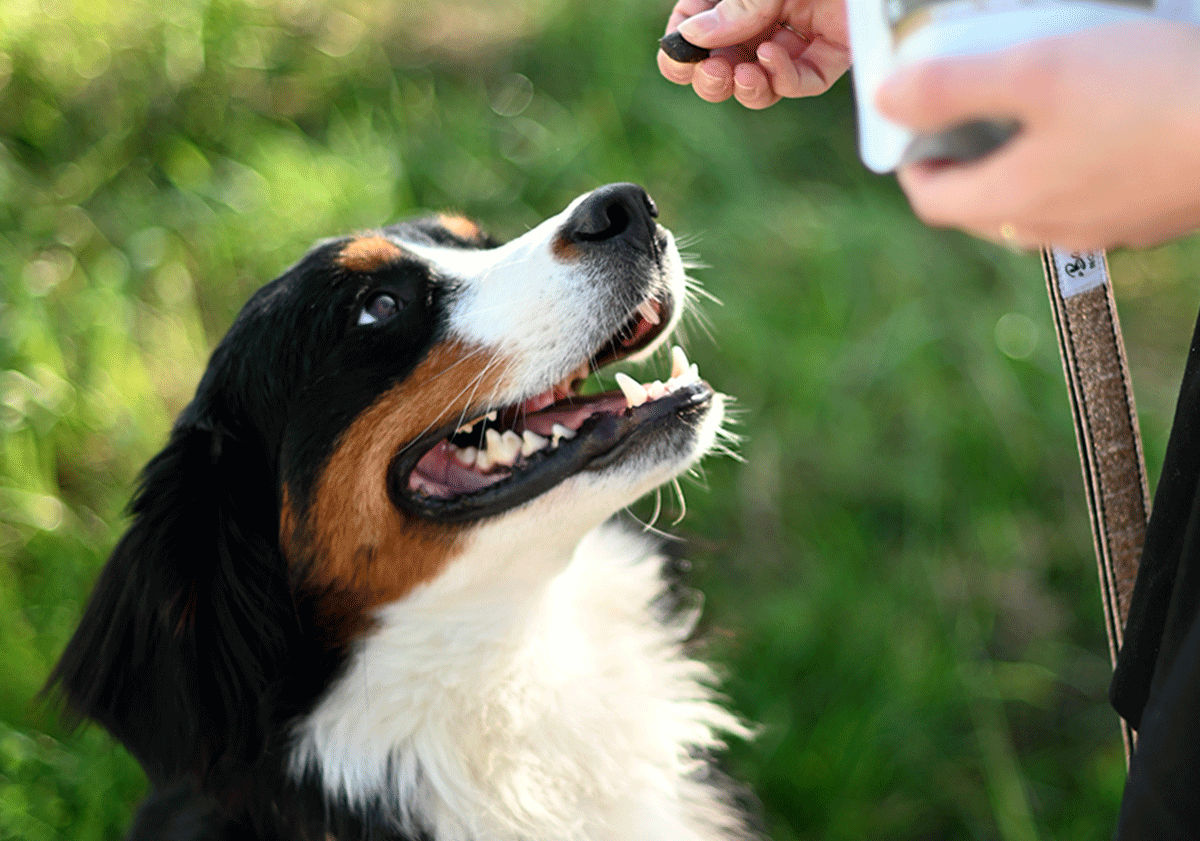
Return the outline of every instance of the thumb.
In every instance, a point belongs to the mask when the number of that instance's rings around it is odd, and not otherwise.
[[[697,46],[712,48],[726,47],[744,43],[766,32],[778,19],[783,0],[723,0],[711,9],[689,18],[679,25],[678,30],[683,37]]]
[[[1022,110],[1024,101],[1039,89],[1029,70],[1031,65],[1020,56],[1009,52],[998,52],[992,54],[925,61],[900,69],[882,82],[876,92],[875,102],[881,113],[890,120],[918,131],[932,131],[970,119],[987,118],[1016,118]]]

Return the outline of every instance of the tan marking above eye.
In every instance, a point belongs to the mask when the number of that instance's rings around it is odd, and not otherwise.
[[[374,235],[361,237],[351,241],[344,246],[337,257],[337,263],[344,269],[357,272],[368,272],[376,270],[383,266],[397,261],[404,256],[403,250],[393,242],[381,236]]]
[[[409,377],[387,391],[357,417],[341,435],[314,488],[308,508],[304,513],[293,511],[285,489],[280,527],[281,539],[290,564],[302,565],[303,583],[317,593],[353,594],[365,610],[403,598],[416,586],[437,576],[449,561],[466,526],[431,523],[403,513],[391,503],[386,481],[392,459],[404,446],[429,431],[464,416],[464,411],[502,388],[502,376],[508,366],[496,363],[493,353],[452,340],[434,347]]]
[[[463,216],[455,214],[439,214],[437,220],[440,225],[452,234],[466,240],[472,240],[482,237],[482,232],[479,226],[473,221]]]

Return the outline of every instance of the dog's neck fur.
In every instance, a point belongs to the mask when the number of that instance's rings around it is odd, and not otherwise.
[[[662,591],[661,562],[649,540],[607,524],[556,556],[523,559],[519,572],[503,554],[461,557],[436,581],[378,613],[379,627],[353,652],[347,672],[298,727],[293,769],[318,773],[327,794],[354,807],[383,811],[410,833],[423,831],[436,841],[639,841],[708,841],[733,837],[738,830],[720,791],[703,780],[703,753],[720,745],[720,733],[741,733],[741,725],[712,700],[710,670],[680,651],[694,618],[689,616],[662,623],[653,618],[651,604]],[[562,571],[537,586],[528,581],[537,566],[558,563]]]

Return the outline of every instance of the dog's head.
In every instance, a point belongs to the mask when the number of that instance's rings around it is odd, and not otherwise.
[[[543,224],[500,246],[463,217],[436,217],[319,244],[296,265],[253,295],[221,343],[166,449],[149,464],[133,506],[134,521],[101,577],[88,611],[55,674],[75,710],[102,722],[136,753],[154,778],[217,778],[217,787],[249,784],[233,770],[249,768],[277,746],[282,721],[303,714],[336,672],[346,645],[370,627],[374,609],[410,597],[416,588],[456,575],[467,586],[551,576],[583,535],[607,516],[686,469],[712,445],[722,419],[722,401],[678,352],[668,380],[644,385],[622,376],[622,389],[583,396],[578,387],[593,369],[647,356],[665,341],[684,309],[685,275],[675,243],[643,189],[620,183],[586,194]]]
[[[563,547],[615,511],[687,467],[709,446],[720,417],[720,401],[685,360],[677,357],[671,379],[648,388],[624,378],[625,389],[583,397],[577,389],[593,369],[648,354],[666,338],[682,312],[686,278],[671,234],[655,222],[656,209],[644,191],[632,185],[612,185],[583,196],[558,215],[509,243],[495,247],[466,220],[441,218],[326,244],[264,294],[236,329],[278,337],[271,312],[293,321],[299,313],[317,312],[290,373],[293,378],[279,420],[281,543],[292,567],[301,570],[307,585],[354,594],[372,605],[397,599],[444,571],[468,541],[486,540],[501,553],[536,529],[539,544]]]

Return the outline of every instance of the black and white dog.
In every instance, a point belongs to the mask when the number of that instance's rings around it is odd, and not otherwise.
[[[708,768],[712,753],[743,727],[715,700],[710,669],[683,653],[692,618],[661,616],[662,558],[650,538],[607,521],[613,513],[692,466],[720,436],[724,403],[677,348],[668,380],[645,384],[618,373],[619,390],[583,397],[577,389],[592,369],[646,355],[665,341],[684,308],[686,278],[676,245],[642,188],[620,183],[595,190],[518,239],[497,246],[466,218],[443,215],[323,243],[250,299],[219,346],[165,449],[146,466],[129,528],[103,572],[78,630],[52,676],[74,713],[100,722],[142,762],[154,789],[131,830],[136,839],[520,841],[709,841],[750,837],[741,813]]]

